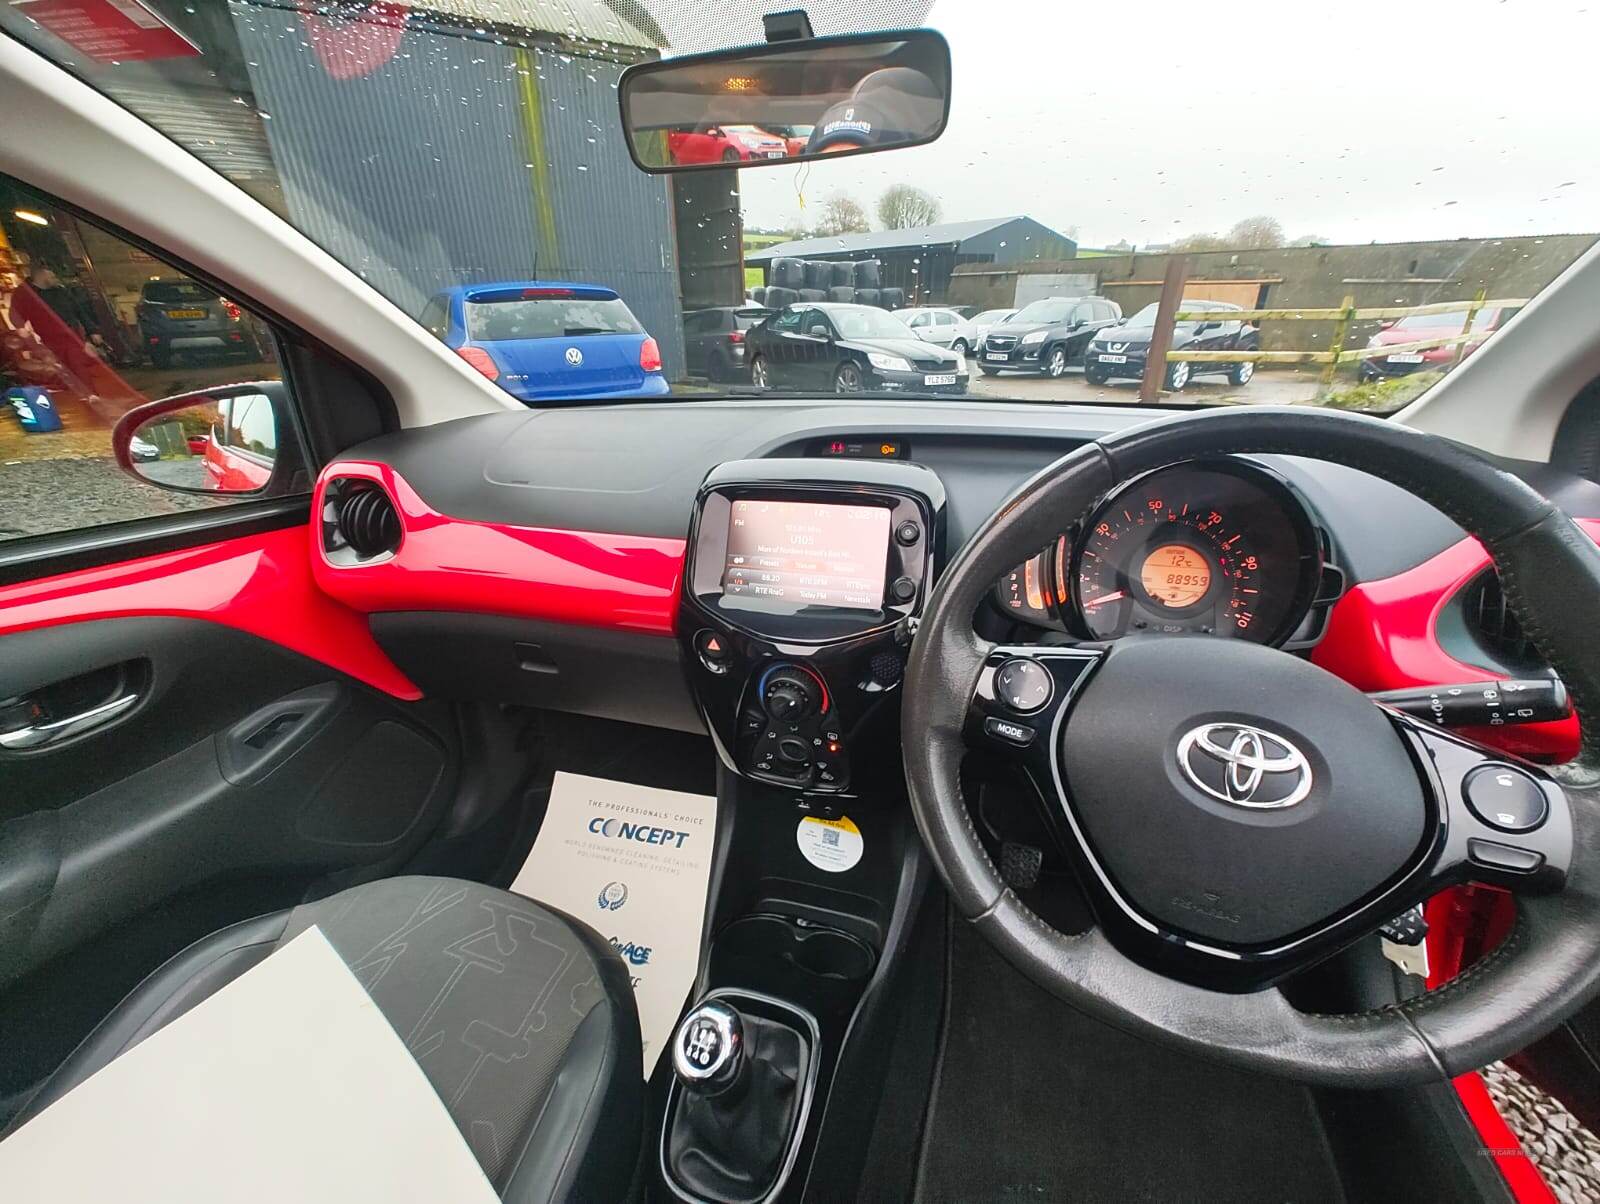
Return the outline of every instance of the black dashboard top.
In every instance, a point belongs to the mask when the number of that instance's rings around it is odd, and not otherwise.
[[[456,518],[520,526],[684,538],[697,490],[708,471],[723,461],[808,455],[828,440],[893,440],[906,457],[938,473],[948,494],[948,548],[952,553],[1024,480],[1082,443],[1171,412],[1153,408],[963,401],[959,402],[741,399],[680,401],[554,409],[467,418],[387,435],[352,448],[341,459],[383,461],[399,473],[432,508]],[[1340,562],[1353,581],[1383,578],[1415,566],[1462,537],[1460,529],[1437,510],[1387,481],[1339,465],[1289,457],[1261,456],[1293,483],[1332,534]],[[1600,515],[1600,487],[1543,465],[1508,466],[1576,514]]]

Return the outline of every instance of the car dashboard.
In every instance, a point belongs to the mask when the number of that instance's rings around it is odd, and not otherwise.
[[[943,567],[1018,487],[1077,446],[1166,412],[1154,409],[1013,404],[727,400],[556,409],[473,418],[388,435],[348,451],[320,473],[315,503],[321,522],[311,567],[321,589],[368,618],[376,645],[426,695],[528,704],[710,733],[731,770],[815,795],[861,789],[855,750],[894,697],[917,619]],[[1487,557],[1451,520],[1390,482],[1332,463],[1264,454],[1185,462],[1119,484],[1085,515],[1063,514],[1057,537],[996,581],[976,627],[994,641],[1062,643],[1150,637],[1241,639],[1295,650],[1369,691],[1545,672],[1483,626]],[[1536,466],[1516,466],[1576,515],[1600,516],[1600,487]],[[1527,725],[1509,741],[1517,751],[1554,758],[1576,738],[1570,722]]]

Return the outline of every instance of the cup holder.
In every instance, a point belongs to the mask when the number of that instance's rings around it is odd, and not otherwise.
[[[863,941],[842,931],[775,914],[753,914],[733,921],[718,934],[712,951],[719,981],[744,983],[802,1004],[853,1002],[871,974],[876,962],[876,952]]]

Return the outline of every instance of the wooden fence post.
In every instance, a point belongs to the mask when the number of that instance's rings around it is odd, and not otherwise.
[[[1342,313],[1336,324],[1330,348],[1332,358],[1328,362],[1322,375],[1322,384],[1329,387],[1334,383],[1339,364],[1339,357],[1343,350],[1355,308],[1354,295],[1346,295],[1343,299],[1341,306]]]
[[[1139,395],[1142,403],[1148,404],[1156,401],[1165,381],[1167,366],[1167,354],[1170,349],[1175,320],[1174,316],[1181,306],[1183,293],[1188,275],[1188,256],[1181,254],[1169,256],[1155,323],[1152,333]]]
[[[1473,302],[1468,310],[1465,322],[1461,333],[1465,335],[1470,334],[1476,317],[1482,306],[1487,294],[1485,289],[1480,289],[1476,294]],[[1452,369],[1460,364],[1468,343],[1464,340],[1456,345],[1455,352],[1452,363]]]

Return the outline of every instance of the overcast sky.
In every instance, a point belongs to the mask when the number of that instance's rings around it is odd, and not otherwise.
[[[1600,0],[1350,0],[1326,7],[1289,0],[1087,3],[1064,0],[935,0],[927,23],[948,36],[954,61],[954,102],[948,131],[931,146],[839,162],[745,171],[740,178],[747,226],[812,225],[828,195],[844,190],[873,212],[877,198],[892,182],[909,181],[940,198],[946,221],[1026,214],[1064,233],[1075,226],[1082,245],[1164,242],[1190,232],[1221,232],[1246,215],[1275,215],[1289,236],[1318,235],[1338,243],[1591,231],[1600,230],[1600,62]]]

